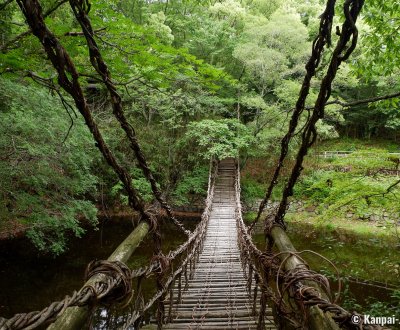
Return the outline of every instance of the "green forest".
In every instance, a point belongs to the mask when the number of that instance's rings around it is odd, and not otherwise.
[[[167,199],[174,205],[189,203],[192,194],[205,194],[209,158],[241,155],[244,160],[261,159],[272,166],[279,151],[279,142],[287,129],[289,117],[297,99],[312,41],[318,32],[319,16],[325,8],[322,1],[231,1],[219,2],[201,1],[122,1],[98,1],[91,3],[89,15],[100,47],[122,99],[126,115],[134,127],[145,154]],[[109,207],[125,204],[127,198],[121,184],[102,158],[69,95],[58,86],[56,73],[36,37],[31,34],[16,3],[7,1],[2,5],[0,70],[1,106],[1,142],[0,174],[1,178],[0,219],[1,228],[24,227],[38,248],[60,253],[66,248],[68,233],[83,235],[83,219],[95,226],[97,209],[104,203]],[[399,91],[399,41],[397,37],[399,5],[396,1],[384,2],[368,1],[358,24],[360,39],[352,59],[342,64],[332,88],[332,104],[327,106],[325,117],[318,124],[318,140],[323,141],[341,137],[373,140],[387,138],[389,151],[399,151],[400,113],[397,98],[351,106],[346,103],[394,94]],[[66,1],[42,1],[47,26],[60,39],[76,66],[91,109],[107,141],[121,162],[129,169],[135,187],[146,202],[151,203],[151,190],[132,156],[127,141],[113,116],[106,89],[91,65],[83,35]],[[323,54],[321,67],[312,84],[306,105],[311,106],[316,98],[323,70],[331,55],[329,47]],[[262,190],[249,179],[249,189]],[[340,11],[333,24],[338,25],[341,19]],[[294,139],[289,148],[294,150],[298,141]]]
[[[74,0],[0,0],[0,241],[6,242],[27,237],[38,256],[60,258],[72,248],[77,237],[85,241],[86,234],[101,229],[104,215],[132,214],[132,207],[140,215],[162,200],[176,211],[202,205],[207,194],[210,159],[240,158],[242,196],[245,223],[249,224],[260,217],[258,205],[266,197],[271,206],[286,200],[278,221],[293,230],[320,231],[327,238],[322,244],[344,275],[391,283],[396,287],[390,304],[369,303],[369,311],[399,313],[400,274],[400,1],[366,0],[355,23],[356,31],[351,34],[352,46],[347,45],[336,66],[332,62],[337,56],[336,49],[346,32],[346,1],[337,1],[328,32],[321,28],[331,1],[317,0]],[[342,247],[341,237],[356,234],[362,250],[374,243],[381,252],[371,260],[371,272],[363,275],[365,264],[339,257],[329,246]],[[335,71],[323,101],[320,96],[333,67]],[[279,179],[272,177],[277,166],[282,166]],[[323,45],[316,37],[328,33]],[[292,119],[301,107],[295,127]],[[299,152],[306,151],[299,164]],[[356,306],[357,302],[349,300],[348,306]],[[285,141],[287,156],[282,158]],[[320,106],[323,114],[315,114]],[[319,50],[318,59],[311,60]]]

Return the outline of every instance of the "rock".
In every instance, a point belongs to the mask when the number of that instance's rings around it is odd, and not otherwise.
[[[310,205],[312,206],[307,206],[305,209],[305,211],[310,212],[315,212],[316,208],[314,205]]]
[[[370,217],[370,221],[374,221],[375,222],[379,221],[379,216],[375,215],[377,214],[372,214]]]

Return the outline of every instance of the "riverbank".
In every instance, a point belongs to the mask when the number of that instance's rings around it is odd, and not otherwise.
[[[355,235],[359,235],[364,239],[383,239],[390,244],[393,248],[400,247],[400,225],[393,222],[386,221],[368,221],[356,219],[348,217],[345,218],[341,217],[333,217],[328,220],[312,212],[303,211],[305,212],[288,212],[286,219],[289,224],[299,224],[308,225],[321,230],[325,230],[329,232],[333,232],[336,231],[346,239],[346,237],[351,237]]]
[[[133,223],[138,220],[138,214],[127,207],[117,207],[106,210],[98,206],[98,212],[97,216],[100,220],[98,226],[99,229],[103,222],[113,218],[115,222],[119,219],[125,221],[129,221]],[[9,221],[1,223],[0,230],[0,242],[24,237],[29,229],[29,225],[18,220],[10,219]],[[184,219],[189,219],[201,217],[202,209],[198,206],[183,206],[173,210],[173,214],[177,217]],[[83,228],[87,230],[94,227],[88,224],[85,220],[81,219]],[[158,216],[165,216],[165,210],[159,210]]]

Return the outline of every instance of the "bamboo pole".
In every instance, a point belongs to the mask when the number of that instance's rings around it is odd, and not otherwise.
[[[149,231],[149,225],[142,221],[132,232],[114,251],[107,260],[110,261],[120,261],[126,263],[132,254],[142,241]],[[47,328],[49,330],[78,330],[82,329],[87,319],[89,309],[88,305],[83,307],[68,307],[65,311],[56,321]],[[85,283],[85,285],[90,285],[97,281],[101,281],[103,279],[104,275],[99,274],[94,276]]]
[[[339,330],[339,327],[332,318],[329,313],[324,313],[320,308],[316,306],[309,307],[309,322],[308,326],[310,330]],[[279,252],[297,252],[286,233],[282,228],[276,226],[271,229],[271,235],[277,248],[278,248]],[[298,266],[304,266],[304,263],[297,257],[293,255],[286,260],[285,267],[286,270],[290,270],[295,268]],[[318,290],[321,293],[322,297],[327,298],[322,289],[315,282],[309,281],[304,281],[304,284],[311,286]]]

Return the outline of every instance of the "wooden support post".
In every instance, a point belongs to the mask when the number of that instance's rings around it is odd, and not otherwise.
[[[188,266],[186,263],[184,270],[185,284],[184,289],[185,291],[188,287],[188,283],[189,283],[187,271]]]
[[[251,294],[252,283],[253,275],[253,269],[251,264],[250,263],[248,268],[249,268],[247,276],[247,280],[248,290],[250,293]]]
[[[172,310],[173,302],[173,298],[174,286],[175,282],[174,280],[171,284],[170,289],[169,307],[168,314],[168,323],[171,322],[172,318]]]
[[[182,272],[180,272],[178,276],[179,276],[178,289],[178,296],[177,301],[179,305],[182,301]]]
[[[116,261],[127,262],[132,254],[147,234],[149,230],[149,225],[142,221],[132,232],[116,249],[107,260],[110,261]],[[89,306],[83,307],[68,307],[65,311],[56,321],[47,328],[49,330],[79,330],[83,328],[88,316]],[[104,277],[104,275],[100,274],[93,277],[86,282],[85,285],[91,285],[97,281],[101,281]]]
[[[339,327],[331,317],[329,313],[324,313],[320,308],[316,306],[309,307],[309,321],[308,325],[310,330],[339,330]],[[280,253],[281,252],[296,252],[296,249],[295,249],[286,233],[282,228],[276,226],[271,229],[271,235]],[[290,270],[305,264],[296,256],[290,256],[286,261],[285,266],[285,270]],[[327,298],[322,289],[315,282],[311,281],[304,281],[304,284],[311,286],[318,290],[321,294],[323,298]]]
[[[258,288],[259,280],[257,275],[256,272],[254,276],[255,278],[255,283],[253,296],[253,300],[252,315],[256,315],[257,305],[257,300]]]
[[[260,309],[258,317],[257,326],[257,330],[261,330],[265,329],[265,313],[267,301],[266,293],[263,291],[261,292],[260,303]]]

